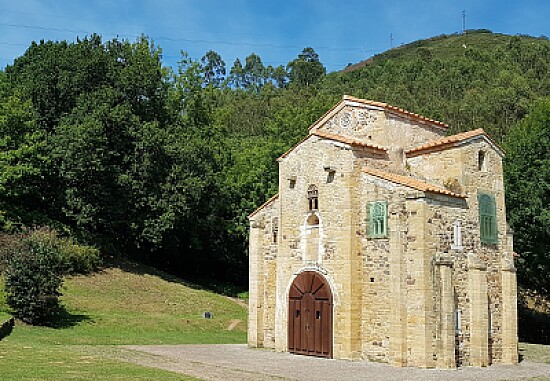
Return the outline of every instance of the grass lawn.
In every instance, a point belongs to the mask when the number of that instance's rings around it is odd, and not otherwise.
[[[246,339],[246,309],[226,297],[192,287],[179,279],[146,267],[123,262],[117,266],[89,276],[72,277],[65,280],[62,300],[67,311],[56,318],[53,327],[31,327],[18,322],[11,335],[0,341],[0,380],[7,380],[155,380],[191,380],[192,378],[160,370],[151,369],[113,360],[106,360],[101,355],[102,345],[143,344],[222,343],[244,343]],[[2,295],[0,295],[0,323],[9,317]],[[206,311],[213,313],[213,319],[204,319],[201,314]],[[227,329],[230,324],[239,321],[231,331]]]
[[[522,358],[529,361],[550,364],[550,345],[545,345],[524,343],[520,343],[519,350],[520,358]]]
[[[226,297],[193,287],[179,279],[147,267],[128,263],[121,263],[93,275],[72,277],[65,280],[62,300],[67,311],[56,318],[53,327],[31,327],[18,322],[10,336],[0,340],[0,380],[54,380],[58,381],[73,380],[193,380],[193,378],[161,370],[148,368],[112,359],[106,352],[112,353],[115,345],[134,344],[230,343],[244,343],[246,339],[246,310],[242,306]],[[524,360],[550,363],[550,346],[520,343],[520,354]],[[0,324],[10,317],[4,300],[3,287],[0,287]],[[213,319],[204,319],[201,314],[207,311],[213,313]],[[550,377],[536,380],[550,381]],[[226,329],[236,323],[235,329]]]

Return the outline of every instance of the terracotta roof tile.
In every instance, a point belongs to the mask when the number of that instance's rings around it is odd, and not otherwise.
[[[439,187],[411,177],[400,175],[365,167],[362,171],[368,174],[391,182],[406,186],[420,191],[438,194],[446,195],[451,197],[462,198],[466,198],[466,196],[462,194],[458,194],[450,191],[444,188]]]
[[[260,206],[254,211],[250,214],[248,216],[249,220],[251,218],[259,212],[264,208],[270,204],[274,201],[279,197],[279,195],[278,193],[276,194],[270,198]]]
[[[367,148],[377,151],[384,152],[384,153],[388,151],[385,148],[377,145],[371,144],[361,140],[343,136],[329,133],[317,130],[311,133],[317,136],[323,138],[344,143],[349,145]]]
[[[317,130],[317,131],[312,132],[280,156],[277,160],[280,160],[286,157],[299,146],[299,145],[312,136],[316,136],[327,139],[344,143],[353,146],[361,147],[370,149],[379,153],[385,153],[388,151],[383,147],[372,144],[356,139],[339,135],[329,133]]]
[[[405,151],[405,153],[408,157],[412,157],[420,155],[426,153],[441,150],[457,146],[455,145],[469,139],[478,136],[484,136],[488,138],[490,142],[496,146],[502,153],[505,153],[504,149],[497,144],[482,128],[474,130],[465,132],[450,136],[440,139],[428,142],[425,144]]]

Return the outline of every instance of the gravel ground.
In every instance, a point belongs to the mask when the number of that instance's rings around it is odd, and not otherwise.
[[[273,352],[269,350],[251,349],[240,345],[170,345],[148,346],[123,346],[113,351],[107,356],[142,365],[173,371],[206,380],[245,381],[282,381],[287,380],[310,381],[328,381],[343,380],[350,381],[367,380],[371,381],[410,380],[434,381],[439,380],[475,380],[480,381],[515,380],[539,377],[550,380],[550,365],[525,361],[518,366],[496,365],[486,368],[463,367],[457,370],[447,370],[404,368],[393,367],[386,364],[327,359]]]

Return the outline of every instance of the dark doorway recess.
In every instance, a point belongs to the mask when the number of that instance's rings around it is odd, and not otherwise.
[[[307,271],[298,275],[291,286],[289,293],[288,346],[291,353],[332,358],[332,296],[330,288],[324,277],[319,273],[312,271]]]

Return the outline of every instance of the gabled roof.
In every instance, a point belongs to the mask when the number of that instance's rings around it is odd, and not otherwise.
[[[420,180],[415,179],[411,177],[400,175],[395,174],[371,168],[363,167],[363,172],[376,177],[398,184],[421,191],[426,192],[444,195],[457,198],[466,198],[466,195],[460,194],[455,193],[444,188],[439,187]]]
[[[412,148],[404,152],[407,157],[413,157],[431,152],[443,150],[459,146],[469,140],[480,136],[486,139],[489,144],[493,146],[498,153],[503,156],[505,153],[504,149],[497,144],[482,128],[465,132],[450,136],[440,139],[428,142],[418,147]]]
[[[320,118],[309,127],[310,134],[303,139],[280,156],[278,160],[285,158],[302,143],[314,135],[324,138],[344,143],[353,146],[367,148],[371,149],[380,153],[385,153],[388,151],[383,147],[379,146],[357,139],[328,133],[314,129],[321,126],[346,106],[351,106],[361,104],[384,110],[407,117],[433,126],[442,129],[449,128],[445,123],[425,117],[385,103],[362,99],[353,97],[345,94],[342,99],[329,110]]]
[[[369,149],[378,153],[387,154],[387,149],[383,147],[365,142],[361,140],[353,138],[325,132],[316,130],[311,132],[299,142],[292,147],[280,156],[277,160],[280,160],[286,157],[293,151],[301,144],[305,141],[312,136],[316,136],[321,138],[339,142],[350,145],[351,146],[365,148]]]
[[[354,146],[371,149],[378,152],[382,153],[386,153],[387,149],[383,147],[377,145],[371,144],[361,140],[349,137],[341,136],[342,135],[333,134],[322,131],[315,131],[311,133],[317,136],[323,138],[343,143],[347,144],[351,146]]]
[[[255,215],[263,209],[269,205],[277,199],[278,199],[279,195],[278,193],[276,194],[270,198],[254,211],[250,214],[248,215],[248,219],[252,218]]]
[[[345,105],[353,105],[353,103],[357,103],[382,109],[405,117],[411,119],[423,122],[442,129],[447,129],[448,125],[442,122],[432,119],[423,116],[400,108],[386,103],[352,97],[348,95],[344,95],[341,101],[335,105],[320,118],[309,127],[309,131],[323,124],[331,118],[342,109]]]

